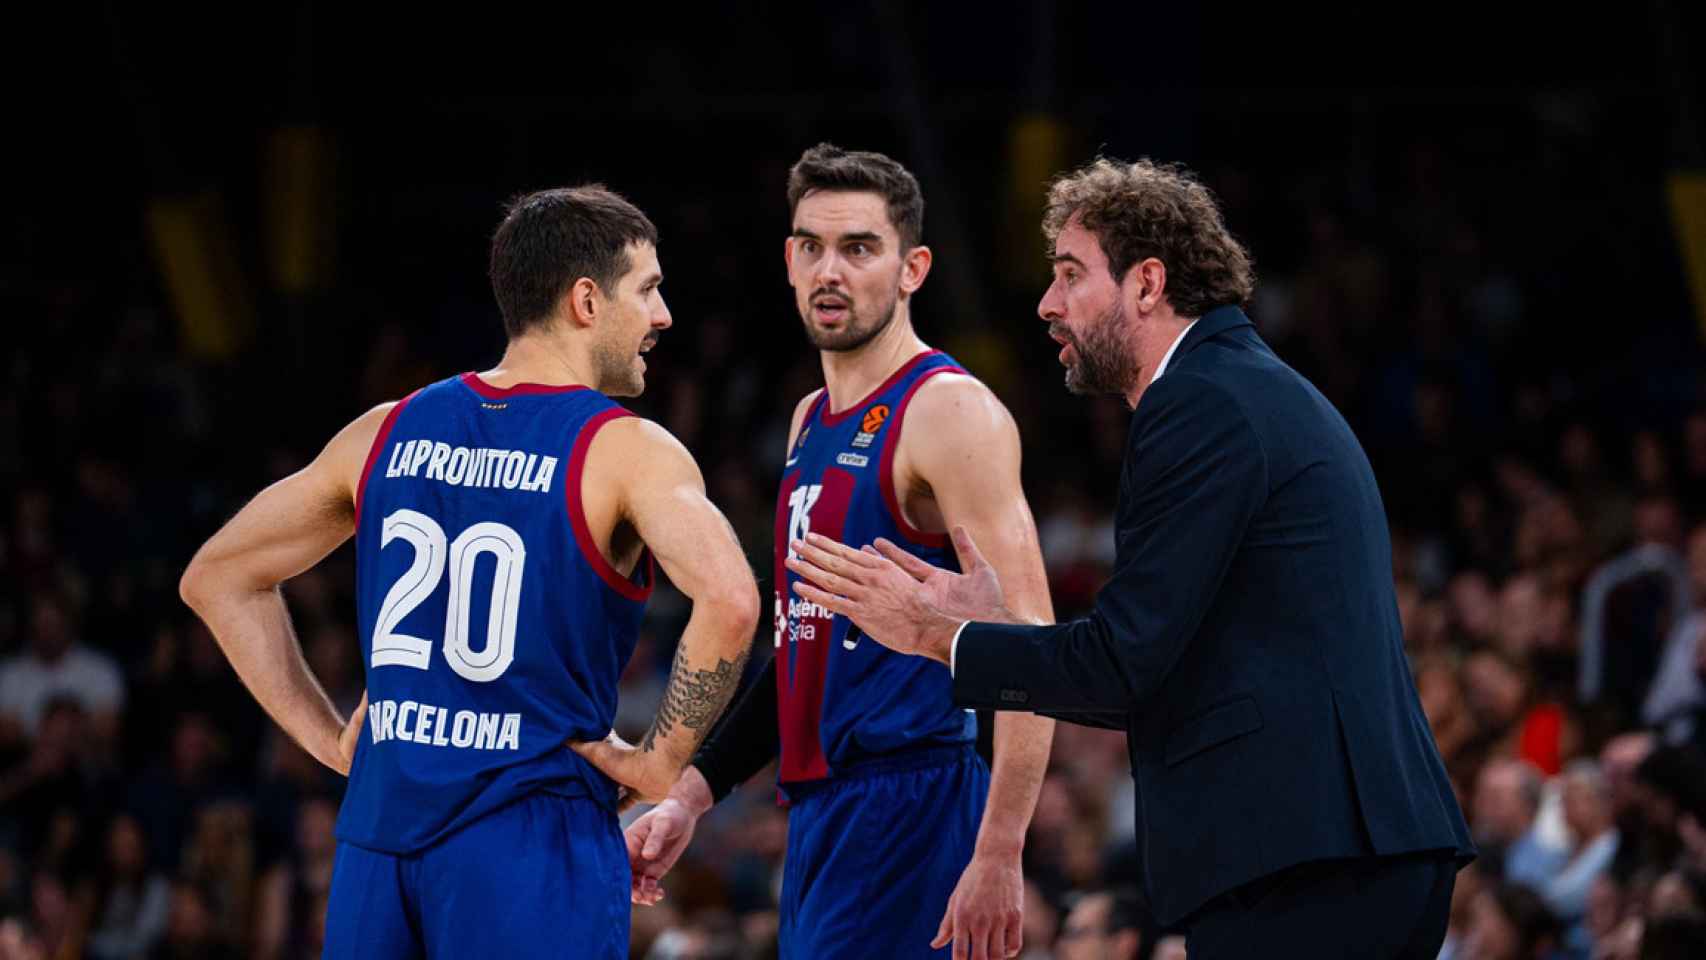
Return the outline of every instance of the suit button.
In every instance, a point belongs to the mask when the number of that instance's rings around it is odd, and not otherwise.
[[[1001,689],[999,695],[1001,701],[1008,703],[1023,703],[1028,702],[1029,697],[1027,692],[1023,690],[1013,689]]]

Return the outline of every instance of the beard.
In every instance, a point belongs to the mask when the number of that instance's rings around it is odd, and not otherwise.
[[[824,351],[845,352],[856,350],[864,346],[886,329],[892,321],[898,305],[898,289],[884,307],[880,309],[867,321],[862,315],[857,304],[846,296],[841,297],[847,301],[848,322],[842,330],[834,332],[820,330],[813,325],[809,318],[810,308],[809,301],[801,316],[808,339],[814,348]]]
[[[1122,304],[1116,301],[1112,308],[1087,326],[1081,338],[1061,323],[1051,324],[1051,332],[1062,336],[1073,349],[1077,361],[1068,367],[1065,376],[1065,386],[1072,394],[1098,396],[1125,396],[1136,383],[1138,373],[1133,334],[1126,322]]]
[[[644,373],[638,362],[638,352],[613,338],[599,340],[593,347],[592,358],[597,391],[613,397],[635,397],[642,394],[645,386]],[[655,338],[647,337],[641,346],[655,342]]]

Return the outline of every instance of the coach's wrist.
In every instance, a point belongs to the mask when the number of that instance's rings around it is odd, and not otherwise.
[[[669,792],[669,798],[677,801],[696,817],[708,812],[715,805],[715,798],[707,780],[696,766],[689,764],[683,771]]]

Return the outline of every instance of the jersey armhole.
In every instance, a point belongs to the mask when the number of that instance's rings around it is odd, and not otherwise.
[[[913,396],[924,383],[937,374],[946,373],[966,373],[960,367],[943,365],[923,372],[910,386],[897,404],[890,419],[891,425],[884,438],[879,464],[879,481],[882,498],[896,527],[908,539],[921,546],[933,548],[942,548],[948,545],[949,540],[946,534],[933,534],[919,530],[907,521],[899,503],[894,481],[893,466],[906,411]]]
[[[801,420],[794,436],[794,445],[798,445],[800,438],[805,432],[807,427],[817,418],[819,412],[827,402],[828,394],[827,387],[819,390],[816,398],[809,404],[805,414]]]
[[[592,440],[598,431],[610,421],[635,415],[620,407],[612,407],[593,416],[582,426],[573,445],[565,481],[565,500],[573,535],[586,562],[612,590],[629,601],[646,602],[655,584],[655,561],[648,547],[643,549],[635,572],[644,574],[639,582],[622,575],[605,558],[594,542],[586,520],[580,493],[586,457]]]
[[[420,391],[416,390],[395,404],[383,420],[373,440],[356,489],[354,508],[355,525],[359,529],[366,488],[372,471],[400,414]]]

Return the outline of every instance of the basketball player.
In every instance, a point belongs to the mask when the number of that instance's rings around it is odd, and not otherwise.
[[[641,393],[647,351],[672,321],[661,295],[655,228],[639,210],[612,192],[596,186],[532,193],[513,204],[492,242],[490,275],[510,341],[496,369],[449,378],[368,412],[339,433],[310,466],[264,490],[201,549],[182,578],[182,596],[208,623],[237,672],[269,714],[316,758],[351,778],[340,816],[325,943],[326,957],[627,957],[630,875],[616,816],[619,788],[563,744],[610,733],[620,674],[633,649],[656,561],[694,603],[656,720],[638,747],[610,743],[606,770],[637,797],[661,798],[693,755],[739,678],[760,613],[755,585],[729,524],[706,498],[700,473],[686,450],[663,429],[630,415],[609,397]],[[305,664],[278,585],[316,563],[353,534],[356,539],[358,614],[369,700],[347,721],[338,716]]]
[[[927,277],[933,255],[920,241],[924,203],[914,176],[887,156],[821,145],[806,152],[791,170],[788,191],[793,220],[784,257],[808,338],[819,350],[827,387],[802,399],[794,412],[775,525],[775,658],[664,801],[627,830],[637,903],[657,902],[658,882],[690,840],[696,818],[780,753],[779,788],[791,811],[779,923],[784,958],[907,958],[937,955],[951,942],[954,957],[1008,957],[1020,952],[1022,905],[1021,848],[1047,762],[1054,721],[1021,713],[996,720],[993,776],[973,750],[975,715],[951,706],[949,670],[939,664],[893,656],[820,607],[800,601],[785,563],[789,542],[813,531],[856,547],[884,538],[931,562],[954,563],[945,531],[963,525],[1000,571],[1016,610],[1043,623],[1053,619],[1034,523],[1020,484],[1020,443],[1014,420],[993,393],[946,355],[927,347],[913,330],[910,299]]]

